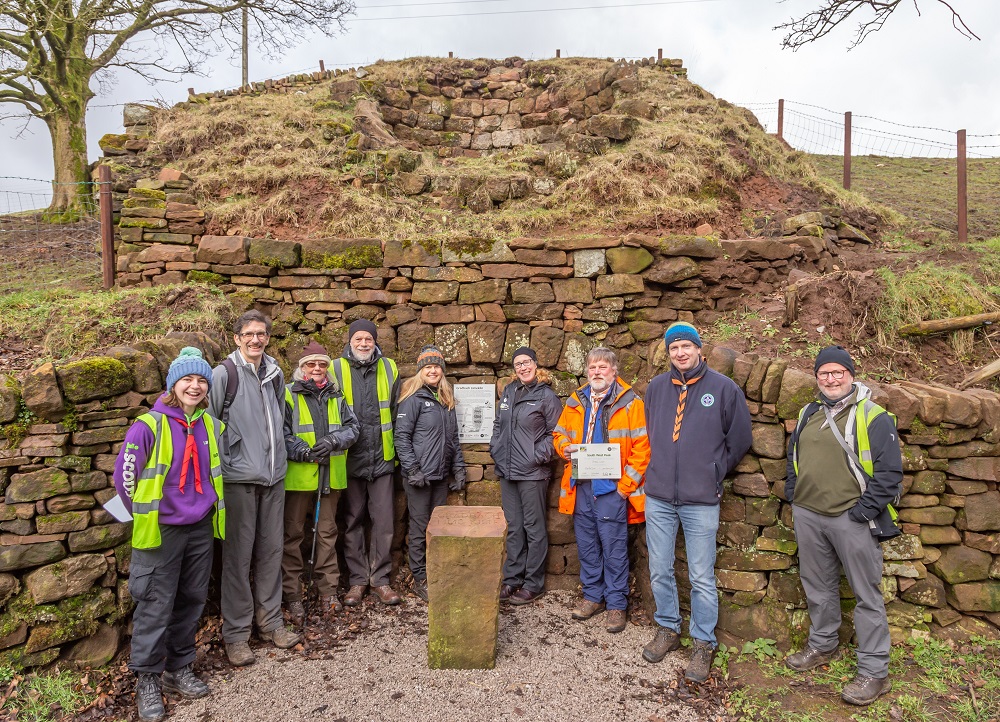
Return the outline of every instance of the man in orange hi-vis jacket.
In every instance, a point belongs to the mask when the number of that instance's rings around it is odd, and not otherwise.
[[[617,357],[609,348],[596,348],[588,353],[586,361],[588,383],[570,395],[553,432],[555,449],[568,463],[562,476],[559,511],[573,516],[581,573],[583,600],[572,612],[573,619],[585,620],[607,609],[606,630],[612,634],[625,630],[629,572],[628,549],[628,523],[643,522],[645,503],[643,476],[650,457],[643,402],[617,374]],[[575,457],[581,444],[617,444],[620,448],[620,468],[608,478],[577,478]]]

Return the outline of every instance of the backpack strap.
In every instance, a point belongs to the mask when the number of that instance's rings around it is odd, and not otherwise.
[[[227,378],[226,387],[220,419],[224,424],[228,424],[229,410],[237,394],[239,385],[239,379],[238,372],[235,363],[228,357],[222,361],[222,366],[227,370]]]

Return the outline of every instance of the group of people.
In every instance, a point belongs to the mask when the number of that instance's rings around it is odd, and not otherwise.
[[[282,649],[299,643],[313,584],[323,615],[361,604],[369,589],[386,606],[402,601],[391,585],[394,470],[399,465],[407,497],[409,566],[415,595],[427,602],[426,531],[432,511],[467,483],[453,392],[442,351],[431,345],[419,351],[414,376],[401,382],[395,362],[381,354],[376,324],[361,318],[350,325],[344,353],[335,360],[314,340],[303,349],[290,384],[267,350],[271,319],[249,310],[233,324],[235,351],[213,370],[197,348],[184,348],[168,369],[165,393],[129,429],[114,470],[115,489],[134,517],[129,589],[135,603],[130,669],[137,675],[136,700],[141,721],[164,718],[163,691],[199,699],[210,689],[193,671],[197,625],[206,602],[215,538],[222,539],[221,607],[226,654],[235,667],[254,663],[250,632]],[[586,356],[586,382],[562,404],[531,347],[519,347],[512,355],[514,376],[501,386],[490,449],[508,528],[500,600],[515,606],[530,604],[545,592],[547,494],[556,455],[566,461],[559,489],[559,512],[573,515],[583,596],[571,616],[582,621],[604,612],[608,633],[626,628],[629,585],[629,524],[645,522],[657,630],[641,656],[653,664],[680,646],[681,615],[674,569],[676,534],[682,528],[691,594],[691,656],[685,676],[696,683],[708,679],[717,642],[718,598],[714,568],[723,482],[751,447],[751,419],[743,393],[732,380],[708,367],[696,327],[678,321],[664,334],[671,368],[650,381],[644,402],[618,374],[617,356],[608,348],[595,348]],[[843,347],[828,347],[815,360],[820,399],[804,408],[789,445],[786,496],[793,506],[802,579],[812,623],[807,647],[786,661],[794,670],[808,670],[830,661],[838,651],[840,568],[844,570],[857,598],[858,676],[843,692],[845,701],[866,705],[888,690],[889,633],[880,589],[881,553],[878,542],[896,532],[890,503],[899,492],[903,472],[893,417],[871,401],[868,388],[854,381],[854,361]],[[606,478],[587,478],[579,473],[588,444],[617,446],[619,464],[601,470]],[[348,588],[341,601],[337,514],[342,503]]]

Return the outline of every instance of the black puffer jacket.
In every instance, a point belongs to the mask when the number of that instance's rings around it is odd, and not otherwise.
[[[406,480],[417,487],[429,482],[443,480],[451,473],[457,484],[464,484],[466,479],[465,467],[458,435],[457,415],[454,409],[449,410],[438,401],[428,387],[423,386],[416,392],[399,403],[394,429],[394,436],[397,455]]]
[[[501,398],[490,444],[490,453],[494,460],[497,476],[510,481],[550,480],[552,471],[550,463],[555,456],[552,433],[561,413],[562,405],[558,397],[548,384],[537,380],[526,386],[516,379],[504,388]]]
[[[382,358],[381,351],[377,349],[369,361],[361,362],[355,359],[348,343],[341,356],[349,361],[354,403],[353,409],[359,425],[359,437],[347,455],[347,473],[349,478],[368,482],[394,471],[395,460],[386,461],[384,457],[377,391],[377,370]],[[392,418],[395,417],[399,383],[398,377],[390,393]]]

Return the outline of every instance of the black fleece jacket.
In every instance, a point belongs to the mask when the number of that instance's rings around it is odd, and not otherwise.
[[[458,433],[457,415],[455,409],[448,409],[438,401],[431,389],[424,386],[399,403],[394,429],[394,438],[397,455],[406,481],[418,487],[430,482],[444,480],[451,472],[457,485],[465,485],[466,473]]]
[[[558,397],[548,384],[538,380],[526,385],[515,379],[503,389],[490,443],[490,453],[495,463],[497,477],[512,481],[533,481],[550,479],[552,474],[550,463],[555,456],[552,433],[561,413],[562,405]]]

